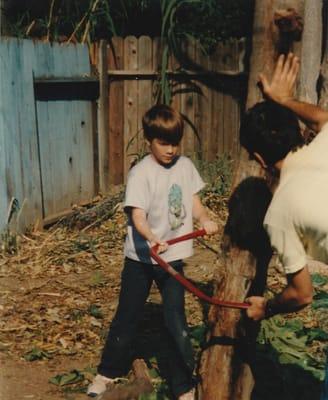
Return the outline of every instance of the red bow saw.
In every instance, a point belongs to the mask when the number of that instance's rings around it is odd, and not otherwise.
[[[150,250],[150,255],[158,264],[161,267],[170,274],[178,281],[189,291],[195,295],[199,298],[209,303],[220,306],[238,309],[247,309],[250,305],[247,303],[243,303],[235,302],[220,300],[218,298],[210,297],[208,296],[196,287],[183,276],[179,273],[168,263],[161,258],[157,253],[159,245],[154,245]],[[190,233],[167,241],[167,244],[170,245],[183,241],[205,235],[206,231],[202,229]]]

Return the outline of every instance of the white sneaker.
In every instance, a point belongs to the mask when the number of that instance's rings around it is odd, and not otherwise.
[[[179,396],[178,400],[195,400],[195,390],[194,388],[189,391]]]
[[[106,391],[108,383],[113,383],[115,379],[108,378],[102,375],[98,374],[97,374],[90,385],[88,386],[87,391],[87,395],[91,397],[96,397],[101,394],[102,394]]]

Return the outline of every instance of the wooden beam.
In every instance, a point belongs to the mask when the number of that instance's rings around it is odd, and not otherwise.
[[[67,78],[43,76],[34,79],[34,86],[35,96],[37,100],[42,100],[46,101],[51,100],[96,100],[99,96],[99,80],[95,77],[73,77]]]
[[[167,71],[167,74],[173,77],[186,77],[186,76],[195,78],[196,77],[209,77],[213,76],[214,77],[220,75],[225,76],[234,76],[238,77],[243,76],[247,76],[247,71],[232,70],[214,71],[216,72],[208,71],[198,71],[180,70],[178,71]],[[122,78],[129,79],[153,79],[157,78],[161,73],[157,71],[145,70],[144,71],[140,70],[132,71],[134,70],[108,70],[109,77]]]

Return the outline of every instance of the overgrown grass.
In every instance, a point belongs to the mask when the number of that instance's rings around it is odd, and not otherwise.
[[[214,161],[209,161],[198,159],[194,156],[193,160],[200,174],[207,185],[201,192],[201,197],[209,193],[220,196],[226,196],[229,194],[232,182],[233,166],[233,162],[229,156],[225,154],[217,156]]]

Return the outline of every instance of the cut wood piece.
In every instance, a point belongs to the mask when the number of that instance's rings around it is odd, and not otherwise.
[[[135,379],[125,384],[118,385],[114,385],[110,386],[108,390],[99,400],[130,400],[138,399],[140,395],[151,393],[154,390],[146,363],[143,359],[135,359],[132,365],[132,369]]]
[[[139,379],[144,379],[149,381],[151,385],[151,380],[148,368],[144,360],[142,359],[135,359],[132,365],[132,369],[135,377]]]
[[[108,390],[101,396],[96,399],[100,400],[134,400],[139,398],[142,394],[151,393],[153,389],[152,385],[144,379],[138,378],[133,381],[126,384],[118,385],[114,385],[110,386]]]

